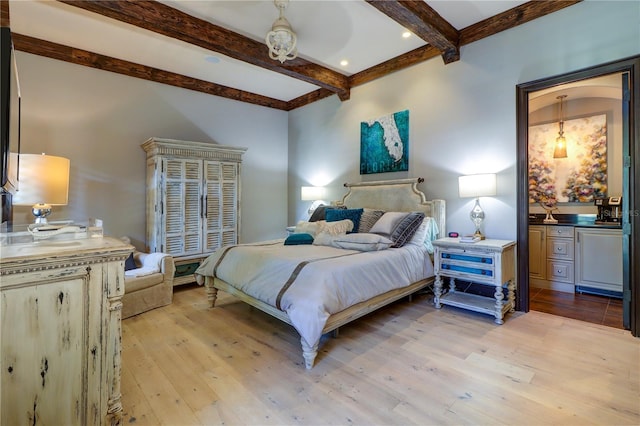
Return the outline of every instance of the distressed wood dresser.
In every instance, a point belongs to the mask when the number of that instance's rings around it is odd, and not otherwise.
[[[28,244],[0,245],[0,375],[0,424],[5,425],[31,424],[98,425],[122,424],[122,410],[120,387],[121,351],[121,301],[124,291],[124,261],[134,248],[116,239],[100,237],[65,241],[40,241]]]

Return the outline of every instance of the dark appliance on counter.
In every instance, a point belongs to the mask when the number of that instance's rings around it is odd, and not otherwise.
[[[622,223],[622,197],[608,197],[608,198],[595,199],[595,205],[598,207],[598,211],[596,219],[596,223]]]

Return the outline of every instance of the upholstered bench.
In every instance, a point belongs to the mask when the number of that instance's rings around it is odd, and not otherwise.
[[[173,295],[173,280],[175,269],[173,257],[164,253],[144,253],[135,251],[130,259],[125,263],[125,293],[122,300],[123,305],[122,312],[122,319],[127,318],[155,308],[171,304]]]

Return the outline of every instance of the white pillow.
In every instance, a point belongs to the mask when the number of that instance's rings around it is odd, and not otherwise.
[[[393,244],[393,241],[378,234],[366,233],[353,233],[333,237],[331,244],[333,247],[348,249],[362,251],[375,251],[387,249]]]
[[[318,231],[319,227],[319,223],[317,222],[312,222],[300,221],[296,226],[294,232],[295,233],[306,233],[315,236]]]
[[[331,235],[341,235],[353,230],[354,225],[352,221],[348,219],[344,219],[344,220],[328,222],[326,221],[317,221],[319,227],[317,233],[318,234],[323,233],[327,233]]]
[[[385,212],[376,222],[369,231],[369,233],[373,233],[385,235],[390,235],[400,221],[401,221],[410,213],[406,212]]]
[[[428,221],[432,218],[428,217],[425,217],[420,225],[411,239],[407,244],[411,244],[415,245],[420,246],[424,244],[428,229],[427,227]]]

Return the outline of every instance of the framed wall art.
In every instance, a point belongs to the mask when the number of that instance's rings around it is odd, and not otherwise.
[[[360,174],[370,174],[403,171],[407,171],[409,163],[409,110],[404,110],[375,119],[369,120],[361,123]]]
[[[528,149],[529,161],[528,169],[529,181],[529,202],[552,206],[559,202],[593,203],[594,199],[606,197],[607,193],[607,130],[606,115],[602,114],[564,121],[564,135],[566,139],[567,158],[553,158],[555,140],[558,135],[559,123],[551,123],[529,127],[529,145]]]

